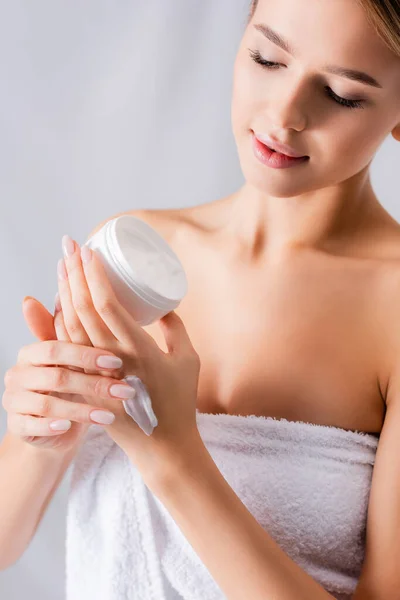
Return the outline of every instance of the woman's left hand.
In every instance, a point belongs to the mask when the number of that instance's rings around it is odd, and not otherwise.
[[[155,341],[135,320],[116,298],[100,258],[86,246],[82,246],[82,257],[79,245],[64,235],[63,244],[66,280],[58,278],[58,286],[61,308],[58,318],[62,316],[65,329],[72,333],[83,327],[93,346],[112,352],[123,360],[123,377],[136,374],[147,388],[158,423],[151,434],[147,435],[126,412],[120,398],[101,403],[101,407],[110,410],[117,416],[112,424],[104,426],[110,436],[129,456],[145,477],[157,477],[163,466],[181,454],[190,452],[190,448],[200,440],[196,419],[196,404],[200,365],[200,359],[189,338],[183,321],[173,310],[159,320],[169,353],[163,352]]]

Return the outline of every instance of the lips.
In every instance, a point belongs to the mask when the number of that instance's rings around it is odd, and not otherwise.
[[[290,157],[279,152],[275,152],[267,147],[266,145],[259,141],[257,137],[252,133],[252,148],[255,156],[261,163],[270,168],[277,169],[286,169],[300,165],[310,160],[310,156],[296,157]]]
[[[294,149],[287,145],[278,142],[273,139],[269,136],[265,134],[257,133],[253,131],[256,138],[263,144],[272,151],[287,156],[295,158],[302,158],[308,155],[303,155]]]

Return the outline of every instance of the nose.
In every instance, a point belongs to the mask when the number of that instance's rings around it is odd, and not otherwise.
[[[270,103],[269,114],[269,121],[272,125],[272,131],[278,136],[282,138],[286,136],[280,134],[279,129],[283,130],[292,129],[297,131],[301,131],[306,127],[307,121],[307,108],[310,104],[310,100],[309,93],[301,83],[288,87],[281,87],[273,96]]]

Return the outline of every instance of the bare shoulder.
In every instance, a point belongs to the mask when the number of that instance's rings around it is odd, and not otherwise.
[[[400,401],[399,395],[400,383],[400,225],[398,235],[393,236],[387,244],[381,260],[379,260],[379,276],[377,280],[380,284],[374,289],[369,289],[373,302],[372,306],[374,313],[370,316],[380,328],[382,343],[380,348],[384,366],[383,381],[383,387],[386,391],[385,396],[385,401],[387,408],[396,396],[396,402]]]
[[[114,214],[108,217],[97,225],[88,236],[88,238],[95,234],[99,230],[109,221],[121,216],[127,215],[131,215],[140,219],[146,222],[164,237],[170,237],[176,232],[178,224],[184,217],[183,212],[179,209],[132,209],[134,210],[125,211]]]
[[[229,213],[233,195],[224,197],[202,204],[186,207],[166,209],[135,209],[114,214],[98,224],[89,237],[95,233],[110,220],[123,215],[131,215],[143,220],[151,226],[169,243],[174,246],[175,242],[182,242],[187,249],[190,242],[195,240],[197,234],[208,234],[218,230],[221,226]]]

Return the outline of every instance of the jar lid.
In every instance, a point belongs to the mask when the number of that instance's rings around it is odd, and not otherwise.
[[[162,308],[169,308],[173,305],[177,306],[188,291],[188,284],[185,272],[182,264],[178,257],[161,235],[144,221],[132,215],[123,215],[109,221],[106,234],[114,256],[127,281],[139,287],[141,295],[150,302]]]

